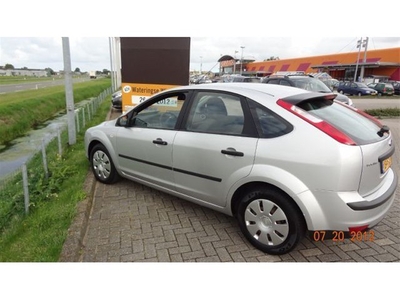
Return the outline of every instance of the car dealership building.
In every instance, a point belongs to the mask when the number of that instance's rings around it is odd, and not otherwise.
[[[372,50],[358,52],[360,51],[346,53],[322,55],[318,56],[275,60],[258,62],[243,58],[243,60],[233,58],[232,56],[226,55],[219,58],[221,74],[228,73],[240,73],[244,75],[250,75],[262,77],[270,75],[276,72],[287,71],[295,71],[308,73],[325,72],[334,78],[341,80],[354,80],[354,75],[357,71],[357,79],[362,73],[364,78],[376,78],[380,80],[393,80],[400,81],[400,48],[390,48],[386,49]]]

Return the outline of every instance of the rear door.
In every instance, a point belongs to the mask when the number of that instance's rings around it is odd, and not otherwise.
[[[177,191],[196,199],[217,206],[222,207],[226,206],[226,195],[233,184],[250,173],[253,165],[258,139],[254,132],[255,128],[252,126],[250,113],[246,107],[243,99],[235,95],[219,92],[203,91],[194,95],[194,99],[188,114],[182,131],[177,132],[174,142],[173,153],[173,165],[176,187]]]

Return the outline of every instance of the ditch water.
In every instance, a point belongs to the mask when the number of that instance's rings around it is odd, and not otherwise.
[[[26,133],[25,135],[14,140],[10,143],[6,145],[0,145],[0,179],[12,174],[20,169],[22,165],[28,161],[34,154],[41,150],[43,144],[46,145],[52,140],[57,137],[58,131],[62,132],[67,126],[67,117],[66,113],[60,113]],[[79,112],[81,107],[87,104],[89,100],[80,101],[76,106],[75,113]]]

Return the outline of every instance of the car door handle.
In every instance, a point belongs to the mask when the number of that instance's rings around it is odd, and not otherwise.
[[[162,140],[161,138],[156,138],[158,139],[151,141],[155,144],[161,145],[165,145],[169,144],[167,142]]]
[[[234,156],[243,157],[245,153],[237,151],[233,148],[228,148],[225,150],[221,150],[221,153],[224,154]]]

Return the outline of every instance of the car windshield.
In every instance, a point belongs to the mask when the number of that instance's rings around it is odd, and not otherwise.
[[[331,93],[332,91],[321,81],[317,79],[313,78],[306,77],[304,78],[291,78],[297,87],[310,91],[316,92]]]
[[[362,83],[356,83],[357,87],[362,88],[368,88],[368,86]]]

